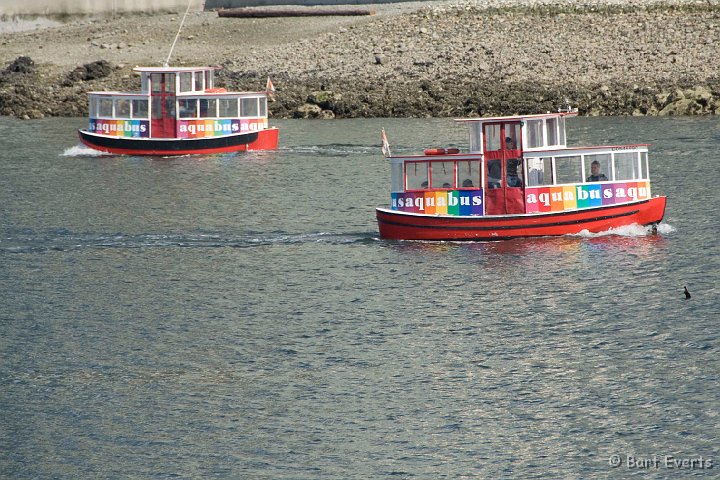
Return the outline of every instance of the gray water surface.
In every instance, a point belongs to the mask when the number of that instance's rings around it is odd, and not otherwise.
[[[163,159],[90,155],[75,143],[83,119],[0,120],[0,345],[0,478],[239,478],[258,479],[377,478],[595,478],[717,476],[720,469],[718,247],[717,243],[720,122],[717,118],[578,118],[567,121],[570,145],[650,143],[653,193],[669,195],[666,217],[657,236],[635,227],[614,235],[594,235],[484,243],[397,242],[378,240],[373,208],[389,203],[389,166],[380,153],[380,128],[386,129],[394,152],[413,152],[429,146],[466,146],[465,132],[448,119],[412,120],[279,121],[282,148],[275,152]],[[628,458],[713,459],[713,468],[627,467]],[[620,455],[622,466],[610,466],[611,455]],[[694,296],[684,300],[684,284]]]

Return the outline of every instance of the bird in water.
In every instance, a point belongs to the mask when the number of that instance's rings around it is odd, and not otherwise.
[[[691,295],[686,286],[684,288],[685,299],[690,299],[691,297]]]

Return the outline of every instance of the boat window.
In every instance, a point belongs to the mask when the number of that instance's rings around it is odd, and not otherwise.
[[[555,160],[556,184],[578,183],[582,181],[581,168],[581,156],[568,156],[566,157],[556,157]]]
[[[487,187],[491,189],[501,188],[501,177],[502,173],[501,168],[501,161],[498,159],[494,159],[492,160],[488,160],[487,165]]]
[[[132,101],[132,118],[144,118],[144,119],[148,118],[148,101],[145,99],[136,99]]]
[[[469,146],[470,152],[481,152],[481,128],[482,124],[478,123],[469,123]]]
[[[165,92],[168,93],[174,93],[175,91],[175,82],[176,76],[173,72],[169,74],[165,74]]]
[[[161,102],[161,98],[157,96],[153,96],[152,99],[152,111],[151,111],[153,120],[154,119],[158,119],[162,118]]]
[[[565,145],[566,143],[565,132],[565,119],[564,117],[560,117],[556,120],[558,120],[558,130],[559,134],[558,139],[558,144],[561,145]]]
[[[425,162],[408,162],[405,169],[406,185],[408,190],[416,190],[428,188],[428,167],[429,163]]]
[[[557,124],[557,118],[549,118],[545,120],[547,145],[558,145]]]
[[[507,123],[505,126],[505,148],[513,150],[520,148],[520,126],[518,122],[513,124]]]
[[[466,161],[457,161],[457,179],[456,184],[458,188],[477,188],[481,185],[480,180],[480,166],[481,164],[479,160],[470,160]]]
[[[174,118],[176,117],[175,106],[175,100],[172,98],[166,97],[165,99],[164,97],[165,113],[165,117],[168,118]]]
[[[528,120],[526,124],[527,138],[527,148],[537,148],[543,146],[542,120]]]
[[[610,154],[593,154],[593,155],[584,155],[584,173],[586,181],[589,182],[606,181],[610,179],[611,175],[611,171],[610,164],[611,158]],[[598,173],[595,176],[592,171],[592,164],[597,161],[599,165]]]
[[[391,191],[395,192],[404,191],[403,180],[403,165],[401,162],[391,163]]]
[[[152,93],[161,93],[162,91],[162,74],[156,73],[151,74],[151,79]]]
[[[239,117],[238,102],[238,98],[232,98],[230,99],[219,99],[219,117]]]
[[[194,76],[195,80],[194,89],[196,91],[203,91],[204,89],[204,77],[203,72],[195,72]]]
[[[640,178],[638,167],[638,157],[637,152],[623,152],[614,154],[614,162],[615,180],[627,180]]]
[[[258,106],[257,97],[254,98],[245,98],[241,99],[241,117],[258,117]]]
[[[192,92],[192,72],[182,72],[179,74],[180,86],[180,92]]]
[[[113,115],[113,103],[112,98],[100,98],[98,105],[98,116],[103,117],[111,118]]]
[[[147,74],[142,74],[141,79],[141,92],[146,94],[149,90],[149,82],[150,78]]]
[[[495,151],[500,150],[501,144],[500,125],[496,124],[487,124],[484,128],[484,133],[485,151]]]
[[[213,88],[214,82],[214,71],[212,70],[207,70],[209,71],[205,71],[205,88],[208,89]]]
[[[641,178],[645,179],[649,179],[648,168],[648,157],[646,152],[642,152],[641,154],[640,152],[641,166]]]
[[[534,186],[551,185],[553,184],[552,161],[552,157],[536,157],[527,159],[528,171],[528,177],[527,182],[528,186]]]
[[[179,118],[197,118],[197,99],[181,99],[178,101],[179,107]]]
[[[507,187],[522,187],[524,184],[524,179],[522,162],[522,158],[516,158],[512,159],[508,159],[506,163],[506,183]]]
[[[217,99],[212,98],[210,99],[199,99],[200,117],[203,118],[212,118],[217,117]]]
[[[115,117],[126,118],[130,118],[130,99],[117,99],[115,107]]]
[[[434,162],[431,162],[431,188],[453,188],[454,186],[455,171],[454,167],[455,161],[438,161]]]
[[[259,116],[262,117],[266,117],[267,115],[267,98],[263,97],[262,97],[260,98],[259,99],[260,111]]]

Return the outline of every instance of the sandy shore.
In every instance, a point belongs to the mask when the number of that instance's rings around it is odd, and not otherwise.
[[[187,17],[169,62],[174,65],[223,65],[221,80],[232,89],[261,90],[270,75],[278,91],[271,113],[276,117],[454,116],[537,112],[555,108],[567,100],[584,114],[655,115],[715,113],[720,104],[717,47],[720,42],[720,7],[717,1],[626,1],[600,0],[589,3],[530,0],[459,1],[455,0],[372,5],[376,15],[351,17],[308,17],[253,19],[221,18],[214,12],[192,11]],[[38,29],[0,32],[0,69],[11,67],[0,75],[0,114],[22,117],[86,115],[86,91],[108,89],[139,89],[131,67],[163,64],[184,15],[175,13],[75,18],[60,24],[45,22]],[[72,70],[99,60],[112,66],[99,78],[87,79]],[[32,67],[12,65],[19,56],[32,58]]]

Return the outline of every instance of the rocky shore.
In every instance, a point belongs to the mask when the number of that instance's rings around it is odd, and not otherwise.
[[[720,79],[717,47],[720,43],[720,6],[717,0],[632,1],[455,0],[379,5],[375,16],[247,19],[219,18],[216,12],[193,12],[187,17],[170,62],[175,65],[222,65],[219,82],[232,89],[261,90],[270,76],[277,90],[270,114],[277,118],[472,116],[544,112],[569,103],[584,115],[690,115],[720,113]],[[163,64],[183,15],[181,13],[67,19],[60,25],[0,34],[0,114],[32,119],[47,116],[86,116],[88,90],[139,90],[138,79],[131,73],[131,67]]]

